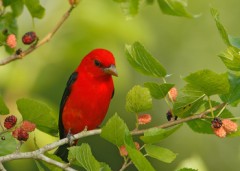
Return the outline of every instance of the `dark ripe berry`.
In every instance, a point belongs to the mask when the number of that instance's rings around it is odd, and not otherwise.
[[[212,123],[212,127],[215,128],[220,128],[222,125],[223,124],[221,119],[217,117],[216,117],[210,122]]]
[[[22,53],[22,49],[20,48],[18,49],[17,49],[15,53],[17,54],[15,55],[20,55]]]
[[[172,121],[173,119],[173,115],[171,111],[169,110],[166,114],[166,116],[168,121]],[[174,120],[177,120],[178,116],[176,116],[175,115]]]
[[[20,132],[18,134],[18,138],[16,138],[20,141],[26,141],[29,137],[29,136],[28,132],[24,131],[26,130],[20,129]]]
[[[4,126],[6,129],[10,129],[10,128],[14,127],[17,121],[17,120],[16,116],[12,115],[7,117],[6,117],[4,122]]]
[[[171,111],[168,111],[166,114],[167,120],[170,121],[172,117],[172,115]]]
[[[5,136],[1,136],[1,140],[5,140]]]
[[[28,45],[33,43],[37,38],[36,33],[34,32],[28,32],[24,34],[22,38],[22,41],[23,43]]]
[[[19,128],[15,129],[12,133],[12,136],[18,140],[21,141],[28,141],[26,140],[30,137],[29,136],[28,132],[27,132],[21,128]]]
[[[2,31],[3,35],[7,35],[6,36],[9,34],[7,29],[5,29]]]

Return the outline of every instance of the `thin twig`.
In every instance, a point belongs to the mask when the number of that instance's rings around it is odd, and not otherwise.
[[[124,162],[124,163],[119,171],[123,171],[129,166],[132,164],[132,161],[127,161],[129,162]]]
[[[19,54],[14,54],[8,57],[4,58],[0,61],[0,66],[3,65],[7,64],[13,61],[24,58],[26,56],[44,44],[51,40],[51,39],[63,24],[68,18],[69,17],[71,13],[74,8],[74,6],[71,6],[68,10],[62,17],[56,25],[51,32],[50,32],[42,39],[35,45],[30,46],[29,48]]]
[[[221,103],[223,104],[220,104],[199,114],[193,115],[192,115],[188,117],[173,121],[169,122],[167,122],[159,126],[156,127],[158,128],[166,128],[174,126],[182,123],[187,122],[192,120],[205,118],[205,116],[213,111],[220,109],[226,105],[226,103]],[[135,130],[130,133],[133,135],[137,135],[142,134],[148,130],[150,129],[144,129],[142,130]]]

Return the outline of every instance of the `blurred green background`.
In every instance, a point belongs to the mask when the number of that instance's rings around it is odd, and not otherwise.
[[[152,5],[142,4],[138,15],[129,20],[124,16],[119,5],[111,0],[90,0],[81,2],[51,41],[38,49],[24,59],[0,67],[0,91],[11,110],[12,115],[18,113],[15,103],[18,98],[27,97],[42,101],[50,105],[58,116],[58,108],[65,85],[69,76],[78,65],[83,56],[95,48],[107,48],[115,55],[119,77],[114,79],[115,83],[115,95],[113,99],[107,116],[104,122],[116,112],[123,118],[132,130],[135,116],[125,111],[125,98],[128,91],[134,85],[143,83],[150,80],[159,81],[139,74],[132,69],[128,63],[124,54],[124,44],[131,44],[135,41],[140,41],[166,68],[171,77],[166,80],[170,83],[175,83],[177,88],[181,88],[184,84],[181,78],[199,69],[207,68],[217,72],[225,72],[226,70],[217,55],[226,48],[219,35],[213,19],[210,13],[210,6],[219,10],[222,22],[232,36],[239,36],[240,0],[220,1],[214,0],[190,1],[188,10],[195,14],[201,14],[200,18],[192,19],[163,15],[156,2]],[[156,170],[172,171],[182,167],[190,167],[204,171],[221,170],[238,171],[240,164],[240,147],[239,138],[229,138],[221,139],[215,136],[193,133],[185,124],[178,132],[163,141],[159,145],[170,149],[178,154],[177,158],[172,164],[167,164],[151,159]],[[27,11],[19,18],[18,23],[20,27],[19,36],[23,34],[28,31],[34,30],[40,38],[46,35],[54,26],[63,14],[69,7],[68,1],[53,1],[41,0],[42,5],[46,8],[46,14],[43,20],[34,19],[34,25],[30,16]],[[113,170],[119,170],[123,162],[116,147],[96,136],[81,140],[89,143],[97,160],[108,163]],[[165,115],[168,109],[166,104],[161,101],[154,101],[154,109],[148,112],[153,115],[153,121],[149,126],[158,125],[167,121]],[[6,163],[6,168],[11,171],[19,170],[30,171],[38,170],[32,160],[20,160]],[[42,146],[57,139],[36,131],[37,143]],[[24,151],[33,149],[33,142],[29,141],[23,147]],[[2,58],[7,56],[2,47],[0,54]],[[238,117],[239,108],[235,108],[233,112]],[[20,42],[21,36],[19,38],[19,47],[26,48]],[[133,166],[126,170],[136,170]]]

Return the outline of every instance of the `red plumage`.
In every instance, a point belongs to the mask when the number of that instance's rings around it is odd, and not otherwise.
[[[115,66],[115,61],[114,57],[111,52],[104,49],[95,49],[85,56],[75,71],[70,77],[69,79],[63,95],[60,107],[59,124],[59,128],[60,138],[66,137],[68,133],[75,134],[82,131],[85,127],[89,130],[93,129],[99,126],[103,120],[106,114],[112,97],[114,93],[114,87],[113,83],[112,76],[113,75],[117,76],[117,72]],[[59,148],[55,153],[66,161],[66,152],[63,148]],[[64,158],[63,155],[63,151],[64,151]]]

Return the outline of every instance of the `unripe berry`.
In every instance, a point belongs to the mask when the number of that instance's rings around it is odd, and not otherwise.
[[[16,125],[17,120],[16,116],[12,115],[11,115],[7,117],[6,117],[4,121],[4,126],[6,129],[10,129]]]
[[[234,122],[229,119],[223,119],[222,121],[222,125],[226,132],[229,133],[236,132],[238,127],[238,125]]]
[[[36,33],[31,31],[32,32],[28,32],[24,34],[22,38],[22,42],[27,45],[32,44],[37,38]]]
[[[10,34],[10,36],[9,34],[6,40],[6,43],[9,47],[13,49],[14,48],[17,46],[17,42],[16,37],[14,34]]]
[[[128,153],[125,146],[123,144],[121,147],[120,145],[119,151],[121,156],[127,156],[128,154]]]
[[[27,132],[31,132],[35,130],[36,126],[34,123],[27,121],[23,121],[22,126],[21,124],[21,128]]]
[[[69,4],[73,6],[78,4],[79,2],[79,0],[69,0]]]
[[[213,128],[213,130],[216,136],[217,136],[221,138],[222,138],[226,137],[226,133],[227,134],[224,128],[222,127],[218,128]]]
[[[139,115],[138,118],[138,124],[141,125],[146,124],[151,122],[151,118],[152,119],[150,114],[141,114],[143,115]]]
[[[174,87],[170,89],[168,93],[168,95],[169,99],[173,102],[175,102],[178,94],[177,88],[175,87]]]
[[[12,133],[12,136],[18,140],[21,141],[28,141],[26,140],[30,137],[29,136],[28,132],[27,132],[20,127],[20,128],[15,129]]]
[[[121,157],[122,156],[127,156],[128,154],[128,153],[125,146],[123,144],[119,149]],[[140,148],[140,146],[138,142],[134,142],[135,146],[135,147],[138,151]]]

